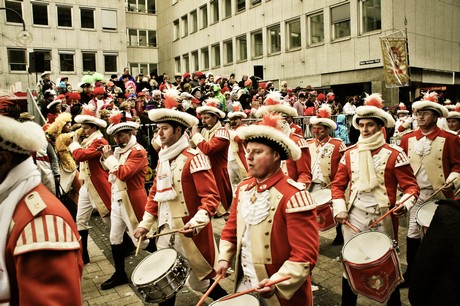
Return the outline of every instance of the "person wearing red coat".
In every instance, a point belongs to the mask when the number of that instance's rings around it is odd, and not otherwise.
[[[81,140],[81,133],[74,134],[73,141],[69,146],[69,150],[76,161],[80,163],[80,177],[83,183],[80,189],[78,203],[76,220],[78,229],[82,240],[82,253],[84,264],[89,263],[89,256],[87,250],[88,225],[94,205],[105,223],[110,225],[111,193],[110,184],[108,181],[108,173],[101,165],[100,160],[102,152],[99,148],[109,143],[103,137],[100,128],[106,127],[107,123],[103,120],[97,118],[92,115],[86,113],[75,117],[75,121],[81,124],[82,128],[82,133],[87,137]]]
[[[106,145],[102,149],[104,159],[103,163],[109,170],[109,181],[112,184],[110,241],[115,268],[115,272],[108,280],[101,284],[101,289],[106,290],[124,284],[128,283],[128,277],[125,271],[124,251],[125,245],[123,244],[124,234],[127,231],[134,244],[138,244],[134,236],[134,232],[142,218],[147,197],[144,184],[148,166],[147,155],[145,150],[137,141],[135,133],[139,127],[138,123],[129,121],[123,122],[122,120],[123,114],[116,112],[110,118],[111,123],[106,132],[113,137],[118,146],[113,152],[110,145]]]
[[[241,182],[238,186],[229,218],[222,232],[219,249],[221,253],[216,268],[217,273],[225,276],[231,262],[235,259],[236,274],[235,291],[242,291],[256,286],[258,295],[264,299],[263,304],[268,306],[313,305],[310,274],[317,262],[319,250],[319,236],[314,203],[304,184],[296,182],[284,174],[281,168],[281,161],[289,158],[298,159],[301,154],[300,148],[282,132],[275,127],[281,119],[279,116],[267,114],[261,124],[241,128],[238,132],[239,136],[247,141],[247,159],[251,176]],[[268,281],[274,281],[284,277],[291,278],[272,286],[265,286]]]
[[[186,129],[197,124],[199,120],[187,113],[165,108],[152,110],[148,113],[150,120],[157,123],[158,135],[163,147],[159,153],[159,162],[155,179],[149,193],[143,218],[135,232],[135,237],[139,238],[144,236],[152,229],[158,233],[166,232],[175,229],[182,229],[179,233],[160,236],[157,241],[157,249],[173,248],[184,257],[188,259],[191,269],[188,282],[192,289],[204,293],[212,284],[212,278],[215,274],[213,267],[218,254],[217,246],[215,242],[211,219],[215,213],[220,202],[219,193],[209,160],[206,156],[191,148],[188,137],[185,133]],[[218,284],[208,296],[216,300],[227,294]],[[161,306],[172,306],[175,302],[175,296],[160,303]]]
[[[45,134],[39,125],[32,122],[20,123],[4,115],[0,115],[0,159],[2,159],[0,177],[0,305],[82,305],[81,282],[83,267],[80,248],[79,237],[75,223],[64,205],[41,183],[40,174],[30,154],[46,144]]]
[[[232,189],[227,167],[228,161],[228,151],[230,144],[230,136],[228,130],[224,128],[219,120],[225,118],[225,113],[217,107],[219,103],[217,99],[208,99],[205,105],[197,108],[197,113],[201,114],[201,118],[204,127],[200,133],[198,125],[194,126],[191,133],[192,141],[201,152],[209,157],[212,170],[216,179],[218,189],[222,205],[219,205],[216,215],[221,216],[226,214],[232,201]]]
[[[228,156],[228,170],[233,192],[236,190],[236,187],[242,179],[246,178],[248,175],[248,168],[246,158],[246,145],[244,141],[237,136],[236,130],[244,126],[241,120],[248,117],[244,112],[236,111],[228,113],[228,117],[230,121],[230,127],[229,131],[230,139],[230,144]]]
[[[405,281],[401,286],[406,287],[410,285],[411,272],[416,253],[421,241],[420,227],[418,225],[416,219],[416,213],[421,204],[437,190],[442,188],[442,192],[437,193],[432,199],[454,198],[454,194],[460,185],[460,138],[454,133],[440,129],[437,125],[438,118],[448,116],[448,112],[446,108],[438,103],[436,92],[425,94],[422,100],[413,103],[413,108],[417,123],[419,128],[402,136],[401,142],[401,146],[408,156],[410,164],[416,176],[418,184],[420,187],[420,198],[410,212],[407,238],[407,251],[406,256],[408,265],[404,275]]]

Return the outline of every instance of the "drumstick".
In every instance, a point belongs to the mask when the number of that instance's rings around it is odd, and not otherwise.
[[[139,252],[140,248],[143,238],[143,236],[140,236],[138,240],[137,248],[136,249],[135,256],[137,256]]]
[[[204,294],[201,298],[196,305],[196,306],[200,306],[205,300],[213,289],[215,288],[219,281],[223,278],[223,274],[220,274],[214,282]]]
[[[432,193],[428,198],[423,201],[420,205],[424,204],[434,197],[437,194],[444,188],[449,184],[456,180],[458,178],[456,177],[453,179],[448,183],[447,182],[441,186],[441,187]]]
[[[350,223],[349,222],[347,219],[344,223],[345,224],[351,228],[355,233],[360,233],[360,231],[354,226]]]
[[[389,215],[401,205],[414,195],[410,194],[407,198],[400,202],[391,209],[385,213],[385,214],[380,217],[373,223],[368,227],[371,228],[378,224],[380,222],[386,217]]]
[[[249,289],[233,294],[220,299],[220,301],[223,301],[235,298],[246,294],[251,293],[255,291],[260,288],[255,287],[250,289]],[[267,283],[263,286],[265,287],[269,287],[276,284],[290,279],[292,277],[289,275],[286,276],[281,278]]]
[[[176,229],[166,232],[164,232],[150,236],[147,237],[149,238],[153,238],[161,236],[170,234],[179,232],[180,231],[184,230],[184,228],[179,228],[181,229]],[[204,224],[198,224],[200,225],[192,226],[189,228],[187,229],[192,229],[202,227],[206,225]]]

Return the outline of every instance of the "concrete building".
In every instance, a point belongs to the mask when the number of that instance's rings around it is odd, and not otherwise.
[[[15,89],[24,91],[28,88],[33,88],[42,74],[28,71],[52,71],[51,79],[55,81],[61,76],[69,76],[69,83],[75,87],[80,81],[83,74],[102,73],[108,80],[112,74],[120,74],[126,66],[131,68],[132,75],[138,75],[141,71],[145,74],[156,71],[158,60],[156,29],[156,0],[105,0],[95,1],[81,0],[77,1],[65,0],[50,1],[40,0],[0,0],[0,7],[12,9],[18,12],[24,20],[27,30],[33,35],[33,41],[27,45],[20,44],[16,36],[22,29],[22,21],[12,10],[0,10],[0,89],[7,90],[16,85]]]
[[[193,0],[158,1],[158,39],[161,46],[159,57],[159,72],[212,71],[214,75],[227,76],[235,72],[238,81],[243,74],[259,76],[263,79],[276,82],[287,81],[290,87],[310,85],[317,89],[332,90],[339,96],[359,94],[363,92],[381,92],[388,103],[394,104],[401,100],[408,100],[410,91],[413,98],[420,94],[420,89],[436,89],[444,92],[454,100],[460,97],[460,6],[458,0],[313,0]],[[383,72],[382,52],[380,46],[379,37],[405,28],[407,22],[407,29],[412,81],[410,88],[390,89],[385,88]]]

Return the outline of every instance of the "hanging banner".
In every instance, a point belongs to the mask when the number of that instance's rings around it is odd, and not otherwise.
[[[407,41],[403,31],[385,36],[380,38],[382,52],[384,72],[385,81],[386,87],[390,88],[393,87],[400,87],[409,86],[410,79],[409,72],[409,65]]]

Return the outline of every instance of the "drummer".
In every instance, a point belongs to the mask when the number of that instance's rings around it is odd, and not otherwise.
[[[342,139],[330,137],[330,130],[335,130],[337,126],[335,122],[330,119],[331,113],[331,107],[327,104],[323,104],[321,108],[319,109],[317,117],[312,117],[310,122],[313,126],[313,133],[315,137],[307,141],[308,146],[311,157],[312,181],[309,190],[313,192],[321,190],[331,183],[333,180],[337,171],[340,160],[346,147]],[[332,244],[337,245],[344,243],[340,224],[336,226],[337,235]]]
[[[369,225],[390,209],[395,206],[398,184],[404,194],[400,201],[408,199],[395,210],[392,216],[384,219],[375,227],[379,231],[384,232],[393,239],[397,239],[398,221],[396,217],[405,214],[417,199],[419,192],[418,186],[407,157],[401,148],[386,143],[382,130],[383,127],[392,128],[395,123],[391,115],[382,110],[382,100],[380,94],[372,94],[365,99],[365,105],[357,108],[356,113],[353,118],[353,126],[361,132],[358,143],[347,150],[342,158],[336,175],[332,184],[332,191],[334,214],[337,221],[343,224],[347,222],[361,231],[368,230]],[[353,292],[345,276],[342,280],[342,305],[356,305],[357,297]],[[398,288],[389,299],[388,305],[401,305],[400,296]],[[342,226],[345,243],[355,235],[349,226]],[[345,191],[349,183],[351,192],[349,203],[345,203]]]
[[[158,171],[148,197],[143,218],[135,232],[136,239],[146,235],[152,228],[159,233],[176,229],[185,228],[179,233],[160,236],[157,242],[158,249],[173,248],[190,261],[191,270],[188,280],[189,286],[194,290],[204,293],[213,283],[212,277],[216,275],[213,266],[218,253],[212,226],[209,222],[215,213],[220,202],[219,193],[208,158],[196,150],[190,148],[189,139],[185,130],[198,124],[198,119],[187,113],[170,108],[152,109],[149,113],[149,118],[157,124],[159,138],[163,146],[159,154],[159,160]],[[218,284],[209,295],[212,299],[217,300],[228,293]],[[159,304],[160,306],[174,305],[176,296]],[[165,97],[165,106],[174,107],[170,102],[170,97]]]
[[[244,180],[239,184],[232,204],[229,218],[222,232],[220,243],[220,257],[216,269],[218,274],[225,275],[233,259],[236,259],[236,278],[235,287],[236,291],[257,287],[259,295],[265,299],[266,305],[312,305],[311,272],[317,261],[319,249],[318,225],[314,203],[304,184],[296,182],[284,174],[280,162],[289,158],[296,160],[301,156],[301,149],[286,135],[275,127],[281,123],[281,116],[265,115],[261,124],[244,127],[237,130],[238,136],[247,141],[247,158],[249,170],[252,176]],[[289,274],[292,279],[268,287],[264,287],[267,282],[276,280]]]
[[[418,207],[422,203],[437,189],[443,188],[442,192],[437,194],[433,199],[454,198],[454,191],[458,189],[460,185],[460,140],[454,132],[443,130],[437,126],[438,118],[448,116],[448,112],[446,108],[437,102],[437,96],[435,92],[425,94],[422,100],[413,103],[413,109],[415,113],[419,129],[404,135],[401,141],[401,146],[408,155],[410,164],[416,176],[418,184],[421,190],[419,199],[416,206],[411,210],[410,215],[407,237],[407,269],[404,275],[405,281],[402,286],[407,288],[410,284],[410,277],[414,259],[421,240],[420,230],[416,221],[416,212]]]

